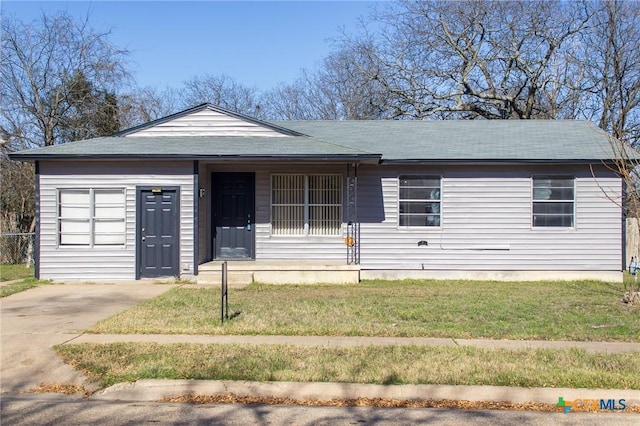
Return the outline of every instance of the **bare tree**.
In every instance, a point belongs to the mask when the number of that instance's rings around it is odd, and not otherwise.
[[[97,101],[96,93],[114,94],[117,88],[128,76],[125,64],[127,51],[116,47],[108,40],[109,32],[99,32],[90,27],[88,21],[76,22],[65,12],[51,17],[44,14],[39,22],[24,23],[9,17],[3,17],[2,24],[0,63],[0,126],[3,137],[12,149],[20,149],[51,145],[68,141],[69,117],[78,112],[77,106],[88,103],[90,95]]]
[[[303,70],[301,77],[291,84],[284,84],[265,94],[261,102],[269,117],[277,119],[319,119],[332,120],[352,119],[356,120],[367,119],[381,119],[390,117],[386,94],[377,81],[368,77],[365,71],[367,56],[358,56],[358,51],[345,48],[330,54],[315,71]]]
[[[377,32],[354,38],[345,38],[344,44],[367,53],[369,63],[377,65],[365,71],[370,78],[379,82],[388,93],[396,117],[427,118],[554,118],[561,117],[576,104],[573,91],[566,89],[577,82],[573,78],[580,63],[566,61],[562,54],[589,25],[590,15],[583,5],[575,2],[513,1],[500,2],[479,0],[454,2],[444,1],[403,1],[375,14],[375,22],[381,29]]]
[[[1,23],[0,80],[0,137],[2,141],[0,153],[0,168],[2,172],[2,188],[0,194],[2,212],[0,225],[5,232],[32,232],[34,228],[34,193],[33,165],[10,161],[6,154],[18,150],[50,145],[90,137],[105,135],[119,130],[116,92],[118,85],[128,77],[124,62],[127,52],[112,45],[108,40],[109,32],[97,32],[89,26],[87,21],[77,22],[64,12],[52,17],[43,15],[40,21],[26,23],[4,16]]]
[[[207,102],[235,111],[251,115],[259,115],[259,106],[257,102],[258,94],[258,90],[244,85],[238,82],[226,74],[218,75],[207,74],[193,77],[185,81],[180,91],[182,106],[186,108]]]
[[[169,88],[161,91],[153,87],[146,87],[144,88],[135,88],[130,92],[119,95],[118,99],[119,103],[119,120],[122,128],[128,128],[170,115],[177,112],[183,107],[183,103],[179,89]]]
[[[625,212],[627,217],[635,219],[636,223],[640,217],[640,156],[638,152],[640,145],[640,7],[633,3],[612,0],[596,3],[595,28],[585,36],[587,48],[585,55],[588,59],[589,80],[592,84],[589,91],[591,109],[584,110],[598,125],[612,135],[611,145],[617,154],[612,170],[622,177],[626,187],[625,200]],[[627,295],[637,295],[640,287],[636,288]],[[637,255],[637,251],[628,255]],[[637,297],[635,303],[640,303]],[[633,225],[628,229],[635,229]]]
[[[208,75],[194,76],[184,81],[182,86],[178,88],[169,87],[162,90],[154,87],[135,88],[129,92],[120,94],[118,98],[119,104],[119,117],[122,127],[126,128],[154,120],[200,104],[208,102],[231,110],[257,116],[262,115],[260,106],[258,102],[258,90],[244,85],[226,75]]]
[[[607,131],[619,141],[637,148],[640,147],[640,8],[638,3],[610,0],[593,4],[595,13],[593,29],[585,34],[584,55],[588,73],[587,77],[590,84],[587,90],[589,101],[583,111],[584,115],[594,121],[603,129]]]
[[[611,135],[610,147],[615,153],[614,164],[609,167],[622,178],[626,187],[626,213],[628,217],[640,218],[640,158],[637,151],[640,146],[640,8],[637,3],[612,0],[603,0],[589,3],[593,17],[589,30],[582,33],[582,43],[572,53],[574,59],[584,62],[583,88],[581,104],[576,113],[576,118],[588,118]]]

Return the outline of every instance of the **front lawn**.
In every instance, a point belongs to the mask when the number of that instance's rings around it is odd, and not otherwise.
[[[175,379],[328,382],[391,384],[432,384],[615,389],[640,389],[640,375],[633,373],[640,371],[640,358],[637,353],[610,354],[606,353],[589,353],[575,349],[552,350],[542,349],[507,350],[466,347],[368,346],[346,348],[302,347],[287,345],[227,345],[127,343],[101,344],[62,344],[54,348],[65,361],[97,380],[105,387],[121,382],[128,382],[144,379]]]
[[[596,282],[490,282],[413,280],[409,281],[370,281],[355,285],[284,285],[280,286],[255,284],[243,289],[230,289],[229,300],[230,310],[238,316],[221,325],[219,288],[182,287],[173,289],[160,296],[98,323],[88,331],[95,333],[301,335],[423,337],[604,341],[640,341],[640,309],[620,302],[624,289],[623,284]]]

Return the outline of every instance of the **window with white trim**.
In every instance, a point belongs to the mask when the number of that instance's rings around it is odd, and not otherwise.
[[[532,213],[532,223],[533,227],[575,227],[575,179],[572,177],[560,176],[533,176]]]
[[[342,176],[326,174],[307,175],[299,174],[273,174],[271,181],[271,226],[273,235],[341,235],[342,213]]]
[[[441,224],[441,178],[438,176],[414,175],[403,175],[399,177],[399,225],[403,227],[411,227],[415,226],[424,227],[439,227]]]
[[[91,189],[58,189],[58,243],[62,246],[92,246],[125,245],[125,189]]]

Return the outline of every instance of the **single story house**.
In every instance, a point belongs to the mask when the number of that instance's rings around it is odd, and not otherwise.
[[[383,121],[301,121],[267,122],[205,103],[185,111],[105,137],[14,153],[11,159],[35,162],[37,203],[36,276],[56,280],[127,280],[168,276],[190,277],[202,282],[218,279],[221,261],[229,261],[229,268],[249,280],[272,282],[356,281],[367,278],[433,277],[514,280],[557,279],[597,279],[621,281],[625,263],[623,203],[623,181],[610,167],[615,157],[608,135],[588,121],[555,120]]]

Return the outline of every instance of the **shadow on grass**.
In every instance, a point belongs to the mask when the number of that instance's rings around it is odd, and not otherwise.
[[[568,282],[567,287],[579,292],[584,295],[596,297],[597,296],[621,297],[625,289],[629,286],[629,282],[626,278],[623,283],[592,281],[587,281],[583,282],[579,281]]]

